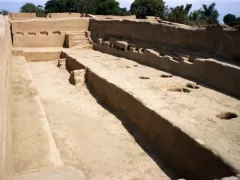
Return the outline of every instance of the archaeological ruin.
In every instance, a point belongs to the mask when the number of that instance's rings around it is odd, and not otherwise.
[[[97,180],[154,180],[177,179],[205,180],[230,179],[234,180],[240,178],[240,33],[237,29],[217,25],[195,27],[163,21],[152,17],[144,20],[137,20],[131,17],[103,16],[75,13],[52,13],[43,18],[38,17],[33,13],[14,13],[7,16],[0,15],[0,148],[0,180]]]

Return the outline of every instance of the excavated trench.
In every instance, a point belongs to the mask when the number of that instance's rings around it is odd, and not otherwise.
[[[53,167],[70,167],[81,170],[87,179],[169,179],[174,179],[178,178],[175,172],[171,170],[168,166],[158,159],[150,147],[148,137],[127,121],[126,117],[118,116],[100,102],[93,92],[86,86],[84,80],[87,75],[86,71],[84,70],[73,75],[65,69],[59,69],[57,66],[57,61],[41,62],[26,62],[22,56],[14,57],[13,78],[14,88],[13,95],[14,101],[13,105],[14,109],[13,130],[13,148],[14,166],[15,174],[24,174],[47,169]],[[26,112],[31,109],[30,118]],[[78,84],[74,85],[77,78]],[[25,149],[31,149],[30,153]]]

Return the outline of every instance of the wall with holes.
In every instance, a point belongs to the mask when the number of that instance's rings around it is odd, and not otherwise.
[[[229,60],[235,60],[240,62],[240,51],[238,50],[240,46],[240,32],[236,29],[225,29],[221,26],[211,26],[198,28],[194,27],[179,26],[163,23],[138,22],[134,21],[126,20],[101,20],[91,19],[90,22],[89,29],[91,32],[92,38],[95,42],[99,37],[107,40],[111,38],[115,38],[132,42],[140,44],[141,46],[154,47],[162,48],[163,47],[173,48],[179,51],[192,51],[206,53],[212,57],[220,57],[225,58]]]
[[[31,32],[17,32],[13,33],[13,47],[62,47],[64,43],[65,38],[65,34],[64,32],[56,31],[49,31],[33,32],[29,31]]]
[[[167,54],[169,55],[164,55],[151,49],[137,48],[132,44],[128,44],[127,42],[114,40],[108,41],[102,41],[102,39],[98,39],[98,43],[94,45],[94,49],[106,53],[121,57],[124,57],[136,61],[141,64],[145,65],[177,75],[202,83],[206,84],[213,88],[217,89],[222,92],[238,97],[240,97],[240,67],[234,66],[211,59],[196,58],[184,57],[180,55],[174,54],[176,55]]]

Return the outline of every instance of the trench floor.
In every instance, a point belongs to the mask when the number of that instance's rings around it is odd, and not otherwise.
[[[134,180],[132,179],[156,180],[171,179],[176,177],[176,174],[165,166],[161,161],[155,159],[154,155],[146,152],[137,144],[129,131],[123,125],[121,121],[102,106],[98,104],[96,100],[90,93],[84,84],[77,88],[70,84],[68,80],[70,76],[66,69],[58,69],[56,60],[49,62],[30,62],[28,63],[32,76],[33,80],[36,84],[38,92],[54,138],[64,166],[70,166],[82,170],[87,179],[96,180],[103,179]]]

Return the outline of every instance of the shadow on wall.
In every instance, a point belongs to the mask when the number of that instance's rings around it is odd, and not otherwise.
[[[108,41],[103,41],[102,39],[98,39],[98,43],[94,45],[94,49],[99,51],[117,56],[124,57],[136,61],[141,64],[145,65],[177,75],[194,80],[207,85],[220,91],[234,96],[240,99],[240,68],[229,65],[228,64],[219,62],[213,59],[204,59],[195,57],[191,57],[183,56],[177,53],[169,55],[161,54],[151,49],[137,48],[134,44],[129,44],[125,41],[117,41],[116,39],[112,39]]]

